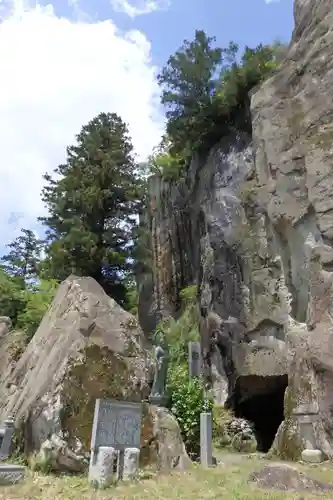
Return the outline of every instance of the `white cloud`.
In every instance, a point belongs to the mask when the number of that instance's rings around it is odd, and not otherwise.
[[[151,13],[155,11],[167,9],[171,3],[170,0],[110,0],[111,5],[115,11],[124,13],[133,18],[140,15],[147,14]]]
[[[20,0],[15,1],[6,6],[6,14],[0,26],[0,65],[1,69],[0,92],[0,247],[12,239],[21,227],[35,228],[36,219],[44,210],[39,196],[43,184],[42,175],[45,171],[51,171],[65,159],[65,146],[73,143],[81,127],[101,111],[118,112],[128,124],[138,158],[143,160],[159,140],[163,125],[162,117],[156,114],[158,103],[156,72],[150,60],[150,44],[142,33],[135,31],[126,34],[120,33],[111,21],[89,23],[56,17],[52,6],[42,7],[38,5],[31,7],[24,6]]]

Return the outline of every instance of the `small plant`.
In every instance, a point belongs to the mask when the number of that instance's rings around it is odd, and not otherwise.
[[[195,283],[194,285],[190,285],[186,287],[180,291],[180,297],[182,301],[183,304],[190,305],[194,305],[197,297],[198,287]]]

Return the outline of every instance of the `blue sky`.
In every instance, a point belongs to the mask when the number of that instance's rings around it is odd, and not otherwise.
[[[5,245],[16,237],[22,227],[42,232],[36,217],[46,214],[40,195],[43,184],[43,172],[51,172],[66,159],[66,146],[73,144],[80,128],[100,112],[117,112],[128,125],[135,151],[139,160],[145,159],[159,141],[164,128],[164,116],[159,101],[159,91],[156,75],[171,54],[177,50],[185,39],[192,39],[196,29],[204,29],[209,36],[216,36],[218,45],[225,46],[232,40],[243,48],[246,44],[251,47],[276,40],[289,41],[293,29],[292,0],[223,0],[0,0],[0,148],[1,152],[0,173],[0,256]]]
[[[125,31],[137,29],[143,32],[151,42],[153,62],[158,65],[163,65],[167,59],[181,44],[184,39],[191,39],[196,29],[203,29],[211,36],[215,36],[219,45],[224,46],[231,40],[239,44],[241,48],[247,45],[254,46],[271,42],[277,38],[284,42],[290,40],[293,27],[293,0],[274,0],[268,3],[264,0],[173,0],[167,8],[131,18],[125,13],[117,12],[112,8],[109,0],[94,0],[94,7],[91,0],[85,0],[80,3],[82,10],[97,20],[105,20],[111,17],[119,28]],[[62,15],[69,15],[67,0],[56,0],[54,4],[56,11]]]

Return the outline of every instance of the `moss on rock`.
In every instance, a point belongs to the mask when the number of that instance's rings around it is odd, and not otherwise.
[[[62,399],[63,409],[61,418],[64,431],[68,433],[69,442],[74,436],[80,440],[87,451],[89,451],[95,402],[99,398],[111,398],[132,401],[137,401],[141,399],[140,391],[135,390],[131,370],[124,358],[114,353],[105,347],[101,348],[95,344],[86,348],[82,353],[81,359],[76,361],[71,364],[67,373],[62,393]]]

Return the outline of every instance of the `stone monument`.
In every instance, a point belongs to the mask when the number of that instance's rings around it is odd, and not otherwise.
[[[163,346],[159,345],[155,347],[155,368],[154,379],[152,389],[149,398],[150,403],[157,406],[165,406],[167,401],[166,388],[168,365],[169,361],[168,354],[166,346],[162,347]]]
[[[214,459],[212,453],[212,412],[202,412],[200,415],[200,462],[203,467],[208,468],[213,466]]]
[[[301,453],[301,457],[302,461],[312,463],[320,463],[324,461],[324,457],[322,452],[317,446],[313,425],[319,418],[319,409],[317,404],[313,404],[301,404],[293,411],[293,415],[298,421],[300,429],[300,434],[305,446]]]
[[[25,467],[12,464],[0,464],[0,486],[15,484],[22,481],[25,476]],[[9,416],[4,423],[4,427],[0,429],[0,461],[8,459],[10,455],[10,451],[14,429],[14,418]]]
[[[200,342],[192,342],[192,341],[188,343],[188,350],[189,372],[189,378],[198,377],[202,374],[201,346]]]
[[[132,479],[137,475],[139,466],[141,428],[141,418],[142,410],[141,403],[133,403],[111,400],[113,399],[97,399],[95,407],[91,443],[91,451],[89,471],[89,482],[101,488],[108,487],[114,480],[127,479]]]

